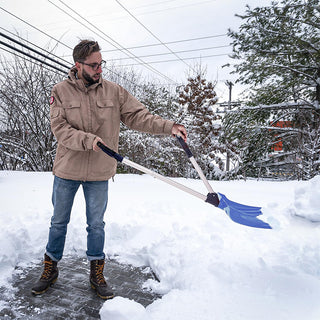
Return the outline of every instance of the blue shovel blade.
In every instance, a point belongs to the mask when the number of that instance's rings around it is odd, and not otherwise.
[[[252,227],[259,228],[271,229],[271,226],[267,223],[255,217],[262,214],[260,207],[256,207],[243,205],[230,200],[224,195],[218,192],[220,202],[219,203],[218,208],[224,210],[233,221],[240,224]]]
[[[230,200],[228,199],[227,198],[225,195],[218,193],[220,197],[218,198],[223,198],[227,204],[229,206],[241,211],[251,212],[256,213],[256,212],[260,212],[260,214],[262,214],[261,209],[261,207],[250,206],[241,204]]]

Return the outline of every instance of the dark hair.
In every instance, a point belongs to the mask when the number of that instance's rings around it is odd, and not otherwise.
[[[81,40],[79,44],[74,47],[73,52],[73,56],[74,62],[82,62],[90,55],[94,52],[99,52],[101,49],[98,43],[99,42],[87,40]]]

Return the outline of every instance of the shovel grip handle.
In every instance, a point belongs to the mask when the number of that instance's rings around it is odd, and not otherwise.
[[[123,157],[119,154],[114,151],[103,144],[99,141],[98,140],[97,146],[100,147],[101,150],[111,157],[115,159],[120,162],[124,161],[123,160]]]
[[[189,158],[193,157],[193,155],[191,151],[186,143],[181,136],[177,135],[176,136],[176,137],[179,142],[181,146],[184,150],[186,153],[188,157]]]

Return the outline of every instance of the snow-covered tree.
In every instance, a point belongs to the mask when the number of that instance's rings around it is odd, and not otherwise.
[[[0,81],[0,114],[1,118],[0,139],[0,169],[11,169],[34,171],[47,171],[51,170],[55,153],[56,142],[50,128],[49,109],[49,100],[51,90],[54,84],[60,81],[61,77],[52,71],[45,69],[41,66],[12,55],[11,61],[3,59],[1,60]]]
[[[181,106],[180,115],[181,121],[187,128],[189,136],[196,153],[200,164],[208,178],[212,179],[218,177],[224,165],[218,153],[222,151],[218,142],[218,138],[221,130],[221,118],[215,111],[214,106],[218,100],[214,87],[214,83],[207,81],[205,77],[206,73],[200,66],[194,74],[188,78],[187,84],[179,87],[178,94],[178,101]],[[196,175],[191,171],[189,175],[190,176]]]
[[[272,171],[280,171],[284,168],[290,168],[291,177],[308,179],[319,172],[319,153],[320,115],[319,111],[320,93],[320,8],[318,0],[284,0],[272,2],[271,6],[252,9],[248,6],[244,16],[239,16],[243,21],[238,32],[229,31],[229,36],[233,37],[233,57],[240,60],[235,66],[235,70],[239,75],[238,82],[251,86],[251,93],[248,98],[247,106],[226,116],[224,120],[225,130],[224,138],[228,141],[236,141],[235,148],[235,153],[239,158],[239,168],[247,174],[259,174],[263,171],[268,172],[272,168],[278,168]],[[271,153],[272,146],[279,142],[283,143],[283,150],[277,154]],[[276,124],[280,122],[292,123],[284,128]]]
[[[229,30],[229,35],[233,40],[233,57],[242,61],[235,66],[235,72],[240,75],[238,81],[252,86],[256,92],[256,96],[260,97],[260,90],[271,98],[275,96],[284,101],[303,101],[308,103],[313,100],[319,107],[320,97],[320,47],[319,43],[320,31],[320,8],[318,0],[284,0],[272,2],[271,6],[252,9],[248,6],[246,12],[243,16],[239,16],[243,21],[238,32]],[[270,101],[260,101],[265,104],[277,103],[282,101]]]
[[[176,148],[174,140],[170,137],[156,136],[131,130],[123,125],[121,127],[119,149],[120,153],[125,155],[132,160],[140,164],[153,169],[162,174],[173,176],[181,174],[179,167],[179,158],[176,157],[174,149]],[[152,113],[160,116],[165,119],[176,120],[178,108],[175,98],[167,89],[152,82],[140,83],[136,96],[148,109]],[[125,167],[120,166],[119,169],[123,172],[134,172],[135,170]]]

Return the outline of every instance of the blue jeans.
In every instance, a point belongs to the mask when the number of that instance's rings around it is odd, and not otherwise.
[[[86,202],[87,234],[87,249],[86,253],[89,261],[104,259],[105,255],[103,251],[105,238],[104,224],[104,214],[106,210],[108,199],[108,181],[79,181],[63,179],[55,176],[53,186],[52,201],[54,208],[49,235],[48,243],[46,247],[46,254],[55,261],[59,261],[62,257],[63,253],[68,225],[75,195],[80,185],[82,185]]]

